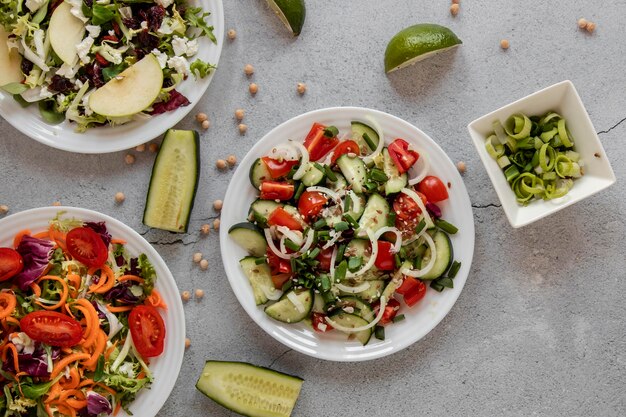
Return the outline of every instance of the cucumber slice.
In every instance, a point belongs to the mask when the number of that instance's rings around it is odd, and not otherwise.
[[[435,246],[437,252],[434,267],[420,279],[425,280],[432,280],[437,278],[444,274],[447,271],[453,260],[453,248],[449,236],[444,232],[438,229],[432,236]],[[429,247],[424,254],[422,265],[426,265],[430,258],[431,251]]]
[[[251,214],[253,220],[257,222],[259,226],[263,228],[267,226],[267,221],[270,214],[278,207],[282,207],[285,205],[272,200],[267,200],[257,199],[251,204],[249,213]]]
[[[235,242],[253,256],[260,257],[265,255],[267,250],[267,242],[260,228],[249,222],[242,222],[234,225],[230,228],[228,233]]]
[[[336,162],[345,178],[352,187],[353,191],[357,193],[362,193],[364,190],[364,185],[367,179],[366,166],[360,158],[356,157],[352,157],[347,154],[345,154],[338,158]]]
[[[356,121],[352,121],[351,124],[352,138],[359,146],[361,150],[362,154],[368,154],[374,151],[378,145],[379,139],[378,133],[374,129],[367,125],[361,122]],[[364,138],[365,133],[371,141],[375,148],[370,147]]]
[[[143,223],[150,227],[181,233],[187,232],[190,216],[193,206],[198,183],[200,167],[199,146],[199,137],[196,131],[170,129],[166,133],[153,167],[152,174],[147,196],[143,219]]]
[[[250,282],[255,300],[256,305],[261,305],[267,303],[268,299],[263,290],[262,286],[270,290],[275,287],[271,278],[271,272],[268,264],[264,263],[260,264],[256,264],[257,257],[246,257],[240,260],[240,265],[244,273]]]
[[[207,361],[197,382],[196,388],[205,395],[222,406],[241,415],[259,417],[289,417],[292,412],[298,398],[303,381],[301,378],[282,373],[266,368],[240,362]]]
[[[352,296],[346,296],[336,301],[335,305],[339,308],[341,308],[345,313],[358,315],[360,317],[366,320],[369,324],[376,316],[373,311],[369,304],[356,297]],[[348,311],[350,307],[353,309],[353,312]]]
[[[299,292],[292,290],[283,295],[277,302],[265,308],[266,314],[276,320],[287,323],[293,323],[298,322],[309,316],[312,308],[314,295],[312,290],[306,290]],[[289,298],[289,293],[294,293],[303,307],[303,311],[300,311],[296,306]]]
[[[272,179],[271,175],[265,164],[261,158],[257,158],[251,166],[249,173],[249,178],[252,185],[257,191],[260,188],[262,181],[267,181]]]
[[[337,177],[337,180],[333,182],[326,178],[326,184],[328,188],[336,192],[342,191],[345,190],[348,185],[347,181],[343,175],[337,172],[335,172],[335,176]]]
[[[345,313],[346,312],[339,312],[330,316],[330,318],[338,324],[345,327],[354,328],[364,326],[368,324],[369,322],[358,315]],[[373,330],[371,328],[355,333],[347,333],[352,337],[356,339],[364,345],[368,343],[371,337]]]
[[[370,246],[370,240],[356,238],[351,240],[347,245],[345,253],[345,256],[358,257],[362,257],[362,264],[365,264],[369,260],[371,255]],[[358,278],[365,281],[374,280],[379,280],[385,273],[379,270],[376,266],[373,266]]]
[[[308,187],[316,185],[323,181],[325,176],[325,173],[316,167],[316,165],[312,163],[309,163],[304,175],[301,180],[304,185]]]
[[[377,301],[380,297],[387,282],[383,280],[369,280],[367,281],[370,285],[369,288],[359,293],[354,294],[341,291],[339,291],[339,296],[355,296],[361,299],[366,302],[371,303]]]
[[[347,199],[348,198],[351,200],[350,209],[346,214],[350,215],[354,221],[358,221],[364,212],[366,203],[366,199],[363,195],[354,193],[350,193],[349,196],[344,197]],[[354,198],[352,198],[356,196],[356,202]],[[354,209],[358,206],[358,210]]]
[[[405,188],[408,182],[406,173],[400,174],[398,169],[393,161],[390,156],[387,148],[384,148],[382,153],[383,155],[383,170],[388,177],[388,180],[386,181],[384,186],[385,194],[388,195],[400,192],[404,188]]]
[[[373,233],[387,225],[390,208],[388,202],[383,197],[376,193],[373,193],[369,198],[364,210],[364,212],[359,221],[359,226],[357,236],[362,237],[367,237],[367,230],[369,230]]]

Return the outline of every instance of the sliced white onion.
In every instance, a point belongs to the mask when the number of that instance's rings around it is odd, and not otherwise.
[[[266,298],[272,301],[274,301],[278,300],[282,296],[283,292],[280,290],[273,288],[269,288],[268,286],[262,285],[260,287]]]
[[[414,269],[406,268],[401,271],[405,275],[417,278],[421,277],[428,273],[434,266],[437,254],[435,244],[431,237],[428,233],[424,233],[423,236],[431,251],[430,259],[428,264],[424,268],[420,269]]]
[[[327,195],[337,202],[341,202],[341,198],[340,194],[328,188],[319,186],[312,186],[307,188],[307,191],[315,192],[319,192]]]
[[[298,298],[295,292],[292,291],[287,293],[287,297],[300,313],[301,313],[305,312],[305,308],[304,306]]]
[[[34,52],[26,43],[24,39],[21,39],[21,44],[23,48],[23,53],[24,57],[36,65],[45,72],[50,70],[49,66],[46,65],[45,60]]]
[[[331,230],[330,233],[332,237],[331,238],[325,245],[323,245],[322,249],[326,249],[329,248],[334,245],[340,237],[341,237],[342,233],[337,231]]]
[[[335,321],[328,317],[325,318],[327,323],[331,325],[334,328],[341,331],[349,333],[355,333],[372,328],[382,319],[385,309],[387,302],[386,298],[383,295],[380,299],[380,307],[377,316],[371,322],[366,325],[359,327],[351,328],[343,326],[335,322]]]
[[[397,253],[399,252],[402,245],[402,235],[400,231],[395,227],[392,227],[386,226],[381,228],[375,233],[374,237],[377,241],[384,233],[390,232],[395,234],[396,235],[396,239],[393,249],[392,247],[392,251],[393,253]]]
[[[385,142],[384,133],[381,126],[376,120],[376,119],[370,116],[366,116],[366,118],[372,125],[372,126],[379,136],[379,139],[377,147],[372,153],[364,157],[363,160],[366,164],[373,162],[374,158],[380,154],[383,148]]]
[[[352,211],[357,212],[357,213],[361,211],[361,201],[360,199],[353,190],[349,190],[348,192],[348,196],[350,197],[352,204]]]
[[[416,233],[411,236],[411,237],[407,239],[402,242],[403,245],[407,245],[417,240],[418,239],[426,232],[427,228],[425,226],[420,233]]]
[[[308,233],[307,234],[306,240],[304,244],[298,252],[300,254],[307,252],[312,245],[315,235],[313,229],[309,229]]]
[[[414,190],[407,188],[402,188],[401,192],[412,198],[420,208],[424,218],[426,224],[426,228],[434,227],[434,224],[424,204],[418,194]]]
[[[428,175],[428,171],[430,170],[430,164],[429,159],[425,153],[421,150],[418,151],[420,157],[419,159],[423,161],[423,165],[422,169],[419,174],[415,177],[408,180],[408,184],[410,185],[414,185],[419,183],[420,182]]]
[[[272,149],[268,155],[272,159],[291,161],[298,160],[299,158],[299,151],[294,146],[284,145],[280,145]]]
[[[331,282],[334,278],[335,272],[335,264],[338,252],[338,248],[335,246],[331,255],[330,264],[330,268],[329,273],[331,278]]]
[[[370,283],[366,281],[361,284],[356,286],[348,286],[340,283],[336,284],[335,283],[335,287],[344,292],[354,294],[359,293],[366,290],[370,287]]]
[[[372,252],[368,261],[361,269],[353,273],[354,272],[347,271],[346,276],[350,278],[350,277],[354,277],[362,275],[370,269],[374,265],[378,252],[378,247],[377,240],[371,231],[368,228],[367,235],[371,243]]]
[[[309,154],[307,150],[304,145],[296,141],[291,141],[292,145],[296,147],[300,152],[301,156],[299,169],[294,173],[293,178],[294,180],[298,180],[302,178],[305,174],[308,168],[309,163],[310,159]]]
[[[277,226],[277,230],[292,241],[297,245],[302,246],[304,239],[299,235],[295,232],[285,226]]]
[[[265,237],[269,247],[272,252],[277,256],[282,259],[290,259],[296,254],[286,254],[280,251],[275,245],[269,228],[265,228],[264,231]]]

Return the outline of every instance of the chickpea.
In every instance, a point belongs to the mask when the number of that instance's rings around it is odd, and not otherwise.
[[[207,270],[208,268],[209,263],[208,260],[204,259],[202,259],[200,263],[200,268],[203,270]]]
[[[300,82],[298,83],[297,84],[297,90],[298,94],[302,95],[306,92],[307,88],[306,84],[301,82]]]
[[[255,83],[251,83],[249,86],[249,92],[253,95],[255,95],[258,91],[258,85]]]
[[[123,192],[117,192],[115,195],[115,202],[119,204],[120,204],[125,201],[125,196]]]
[[[233,166],[237,163],[237,160],[236,156],[232,155],[229,155],[227,159],[227,163],[232,167]]]
[[[200,299],[204,297],[204,290],[200,289],[196,289],[195,292],[195,298]],[[208,260],[207,263],[208,265]]]
[[[9,211],[9,207],[6,205],[0,205],[0,215],[4,215],[5,214]]]
[[[510,44],[508,40],[504,39],[503,38],[500,42],[500,44],[501,48],[505,50],[509,48],[510,46]]]
[[[586,28],[588,21],[584,18],[580,18],[577,22],[579,28],[582,29],[586,29]]]
[[[459,161],[457,164],[457,168],[460,173],[463,174],[466,172],[466,165],[464,161]]]
[[[235,112],[235,118],[240,121],[243,120],[244,116],[244,110],[242,109],[236,109]]]
[[[226,160],[220,159],[216,161],[216,167],[221,170],[225,169],[227,166]]]
[[[247,131],[247,125],[242,123],[238,125],[238,129],[241,135],[244,135]]]
[[[586,24],[586,28],[587,32],[592,33],[593,33],[596,28],[596,24],[593,22],[589,22]]]
[[[196,114],[195,118],[197,122],[201,123],[207,120],[208,120],[208,116],[204,113],[199,113],[197,114]]]
[[[204,120],[201,124],[202,129],[207,130],[209,129],[210,125],[210,121],[208,120]]]
[[[459,4],[455,3],[450,6],[450,11],[451,15],[456,16],[459,12],[459,8],[460,8]]]
[[[125,157],[125,163],[129,165],[134,164],[134,163],[136,159],[134,155],[132,154],[127,154]]]
[[[183,302],[189,301],[189,300],[191,297],[190,292],[188,291],[183,291],[181,294],[181,298]]]
[[[215,200],[213,204],[213,206],[216,211],[220,211],[222,209],[223,205],[223,201],[221,200]]]
[[[460,0],[452,0],[452,4],[459,4],[460,2]]]
[[[221,223],[220,219],[215,219],[213,222],[213,227],[216,231],[219,230],[220,225]]]
[[[201,233],[205,235],[208,235],[210,232],[210,225],[208,224],[203,224],[200,229]]]
[[[199,252],[193,254],[193,258],[192,258],[194,263],[199,263],[202,259],[203,254]]]
[[[185,338],[185,349],[188,349],[189,348],[191,344],[191,340],[189,338]]]
[[[246,64],[244,67],[244,73],[248,76],[252,76],[250,75],[254,74],[254,67],[250,64]]]
[[[237,32],[233,29],[229,29],[227,33],[228,38],[232,41],[233,40],[236,38],[237,34]]]
[[[57,207],[62,205],[60,201],[56,201],[52,203],[52,206],[56,206]]]
[[[159,148],[159,145],[156,143],[150,143],[148,148],[150,152],[154,153],[158,152]]]
[[[135,150],[138,152],[144,152],[146,150],[146,146],[145,144],[141,144],[137,146],[136,145]]]

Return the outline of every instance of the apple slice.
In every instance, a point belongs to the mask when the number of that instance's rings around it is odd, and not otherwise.
[[[24,77],[21,71],[21,57],[16,49],[9,50],[7,43],[8,39],[8,34],[2,25],[0,25],[0,86],[4,86],[11,83],[22,81]]]
[[[98,114],[110,117],[122,117],[136,114],[146,109],[156,100],[162,87],[163,81],[163,72],[156,57],[152,54],[147,54],[144,58],[125,70],[89,96],[89,107]]]
[[[50,19],[49,28],[50,43],[53,50],[62,61],[68,65],[74,66],[77,61],[77,54],[76,45],[82,41],[85,34],[85,26],[81,20],[71,14],[71,5],[63,1],[54,11]]]

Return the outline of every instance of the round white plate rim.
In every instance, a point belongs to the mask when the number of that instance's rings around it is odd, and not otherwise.
[[[358,107],[334,107],[315,110],[300,115],[286,121],[274,128],[259,140],[246,155],[240,163],[231,180],[224,199],[224,206],[222,210],[222,226],[220,232],[220,244],[224,267],[231,286],[238,300],[248,315],[266,332],[278,341],[295,350],[310,356],[331,361],[348,362],[369,360],[383,357],[403,349],[424,337],[447,315],[458,298],[469,274],[473,257],[475,236],[473,216],[470,199],[462,179],[455,166],[440,146],[417,127],[397,117],[381,111]],[[286,141],[286,137],[280,137],[280,131],[286,130],[291,126],[306,123],[302,128],[307,133],[311,123],[324,118],[331,118],[335,120],[347,120],[364,119],[364,115],[371,115],[382,125],[393,122],[399,126],[412,132],[415,138],[404,138],[410,141],[423,140],[443,159],[453,187],[451,193],[459,194],[458,206],[465,206],[462,210],[456,209],[457,215],[463,215],[465,219],[459,226],[464,240],[463,248],[458,250],[462,255],[463,264],[454,282],[456,287],[434,296],[444,294],[445,307],[439,309],[426,328],[421,329],[412,336],[392,343],[376,341],[378,348],[370,348],[372,343],[365,346],[345,345],[341,351],[318,350],[297,334],[294,328],[267,318],[252,300],[250,285],[240,269],[238,259],[234,259],[233,250],[237,251],[237,246],[228,239],[228,228],[234,224],[245,220],[245,216],[240,218],[234,218],[238,205],[235,201],[241,199],[242,191],[234,188],[236,184],[244,175],[249,188],[248,175],[249,168],[254,159],[267,153],[271,143],[276,144]],[[323,346],[324,340],[318,345]]]
[[[216,70],[203,79],[195,80],[192,75],[178,89],[189,98],[191,104],[173,111],[156,116],[147,120],[135,121],[121,126],[93,128],[84,133],[75,133],[74,125],[64,122],[58,125],[49,125],[44,122],[39,115],[35,104],[24,110],[8,93],[0,91],[0,115],[16,129],[33,139],[45,145],[58,149],[75,153],[92,154],[108,153],[125,150],[149,141],[159,136],[182,120],[194,107],[205,94],[216,72]],[[222,0],[194,0],[190,2],[199,4],[211,14],[207,19],[210,25],[214,25],[214,34],[217,40],[217,44],[213,44],[210,40],[205,39],[198,55],[193,58],[201,57],[213,64],[218,65],[223,44],[224,32],[224,13]],[[59,140],[62,135],[63,139]]]
[[[152,358],[150,367],[154,374],[154,381],[150,388],[142,390],[129,408],[138,416],[140,410],[143,417],[152,417],[157,414],[171,393],[181,368],[184,354],[185,324],[184,311],[175,280],[165,262],[154,248],[144,238],[131,228],[117,219],[96,211],[74,207],[63,206],[59,207],[43,207],[31,209],[15,213],[0,220],[0,242],[6,241],[11,242],[13,238],[5,233],[8,225],[14,228],[20,229],[37,227],[37,221],[44,226],[61,211],[66,212],[66,216],[88,221],[105,221],[109,231],[118,229],[122,232],[113,236],[127,240],[129,245],[141,247],[140,251],[145,252],[157,272],[157,281],[156,285],[168,306],[168,311],[163,320],[167,323],[164,354],[156,358]],[[122,409],[119,415],[123,417],[129,417]]]

